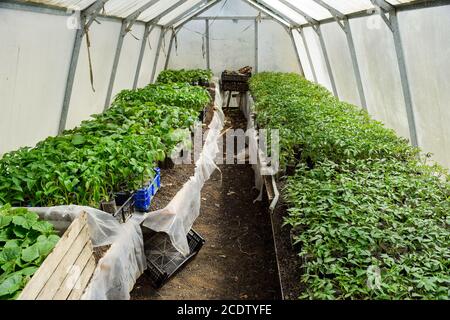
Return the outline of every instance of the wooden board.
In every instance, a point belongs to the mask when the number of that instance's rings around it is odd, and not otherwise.
[[[87,215],[84,211],[78,218],[73,221],[53,250],[33,276],[20,295],[18,300],[61,300],[73,298],[80,299],[92,276],[96,266],[87,221]]]

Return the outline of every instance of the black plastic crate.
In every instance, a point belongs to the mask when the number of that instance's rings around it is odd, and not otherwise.
[[[119,219],[119,218],[125,223],[132,215],[134,211],[134,194],[132,193],[122,192],[120,193],[116,193],[115,196],[116,206],[118,207],[117,211],[113,214],[113,216]]]
[[[221,79],[223,83],[230,82],[248,82],[251,76],[251,72],[250,74],[236,74],[223,72],[221,78]]]
[[[224,91],[245,92],[249,91],[249,84],[245,82],[222,82],[221,85],[221,89]]]
[[[153,285],[156,289],[160,288],[189,262],[195,257],[206,241],[196,232],[193,229],[188,233],[187,238],[190,250],[190,253],[186,258],[172,246],[169,236],[167,234],[163,233],[150,232],[144,233],[144,247],[147,263],[147,269],[145,273],[150,279]]]

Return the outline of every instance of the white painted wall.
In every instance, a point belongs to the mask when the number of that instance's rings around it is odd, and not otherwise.
[[[4,9],[0,9],[0,150],[0,154],[25,146],[33,146],[38,142],[48,136],[57,134],[69,64],[75,35],[75,31],[68,29],[66,25],[67,17]]]
[[[98,18],[101,24],[93,23],[90,28],[89,35],[91,46],[90,48],[94,79],[94,83],[95,93],[91,88],[87,47],[85,38],[84,37],[74,81],[74,85],[69,109],[66,127],[68,129],[76,127],[84,120],[89,119],[91,115],[103,112],[115,53],[121,26],[120,22]]]
[[[425,151],[433,153],[436,160],[450,169],[450,39],[448,30],[450,30],[450,6],[439,7],[403,12],[399,14],[400,30],[402,37],[409,80],[412,93],[413,105],[416,118],[416,125],[418,134],[419,144]]]

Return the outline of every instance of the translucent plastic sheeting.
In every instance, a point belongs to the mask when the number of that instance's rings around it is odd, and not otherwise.
[[[224,0],[219,2],[215,5],[200,15],[201,16],[213,17],[225,15],[228,16],[257,16],[260,12],[251,6],[244,0]]]
[[[82,10],[86,8],[95,2],[97,0],[32,0],[34,1],[30,1],[30,2],[47,4],[50,5],[67,8],[73,10]]]
[[[348,14],[366,10],[374,9],[375,8],[371,2],[370,0],[322,0],[326,3],[340,12],[344,14]]]
[[[0,106],[1,110],[0,123],[0,157],[4,153],[26,146],[32,147],[39,141],[49,136],[57,135],[69,65],[76,30],[67,29],[67,16],[59,16],[18,10],[0,9]]]
[[[329,23],[323,23],[321,26],[322,33],[330,62],[331,67],[336,86],[339,99],[360,106],[361,102],[357,88],[356,79],[346,35],[339,25],[335,22],[331,22]]]
[[[409,130],[406,112],[405,102],[402,89],[398,63],[392,32],[383,20],[379,14],[373,14],[373,16],[349,19],[358,60],[360,68],[362,81],[367,102],[368,111],[375,119],[383,122],[388,127],[396,131],[401,136],[409,139]]]
[[[313,69],[308,57],[301,35],[297,30],[293,30],[293,34],[296,46],[301,60],[305,78],[311,81],[316,82],[316,77]]]
[[[286,0],[286,1],[295,6],[308,15],[314,19],[319,20],[330,18],[332,17],[331,13],[325,8],[317,3],[316,1],[312,0]]]
[[[179,6],[178,7],[163,17],[160,21],[160,25],[165,25],[177,18],[178,16],[183,15],[183,16],[189,12],[193,11],[195,6],[204,1],[205,0],[190,0]]]
[[[110,21],[103,18],[97,18],[102,24],[93,23],[90,28],[89,32],[90,42],[90,48],[95,91],[91,88],[89,63],[86,39],[83,39],[75,75],[73,90],[69,107],[66,129],[71,129],[79,125],[81,121],[89,119],[92,114],[103,112],[114,59],[114,53],[116,49],[121,27],[121,23],[117,21]],[[127,49],[123,47],[123,52]]]
[[[224,115],[222,109],[223,100],[217,82],[216,84],[216,97],[214,105],[215,110],[203,148],[196,163],[195,173],[171,201],[166,208],[145,214],[142,219],[142,225],[157,232],[163,232],[168,234],[174,247],[181,253],[186,256],[191,252],[187,241],[187,235],[200,213],[201,197],[201,191],[205,183],[210,177],[213,172],[218,168],[215,162],[216,157],[219,152],[219,138],[224,125]]]
[[[145,45],[145,52],[142,63],[138,79],[137,87],[143,87],[147,85],[152,81],[150,79],[154,65],[154,61],[156,56],[156,50],[161,31],[161,28],[155,27],[152,31]]]
[[[304,27],[303,31],[307,44],[315,74],[318,83],[326,87],[330,91],[332,91],[332,87],[330,78],[323,53],[322,47],[317,33],[316,33],[312,27]]]
[[[120,17],[125,18],[132,14],[137,10],[150,3],[153,0],[129,0],[125,1],[121,0],[110,0],[105,3],[104,9],[106,14]],[[165,0],[159,0],[160,3]]]
[[[144,11],[143,11],[139,17],[139,19],[147,22],[155,18],[161,14],[166,10],[179,1],[180,0],[160,0],[152,6]]]
[[[81,299],[86,300],[126,300],[130,299],[130,293],[137,279],[144,271],[146,267],[146,261],[143,244],[143,238],[140,225],[131,220],[124,224],[119,223],[112,215],[93,208],[80,206],[58,206],[60,207],[40,208],[28,208],[29,210],[37,213],[43,219],[53,223],[59,228],[68,227],[72,221],[76,219],[82,212],[87,212],[89,230],[93,247],[112,246],[99,261],[95,270],[92,278]]]
[[[132,31],[126,34],[123,45],[119,62],[117,67],[117,71],[112,93],[112,97],[113,97],[122,90],[127,89],[131,89],[133,85],[139,57],[142,41],[143,36],[145,27],[142,23],[134,25]]]
[[[306,19],[295,11],[277,0],[261,0],[259,3],[263,4],[270,9],[276,14],[280,16],[280,14],[285,16],[286,17],[291,21],[295,22],[297,24],[304,24],[308,23]],[[282,15],[281,18],[285,18]]]
[[[192,69],[198,68],[205,69],[207,64],[206,59],[206,50],[205,46],[206,44],[205,37],[206,25],[205,21],[193,20],[181,28],[177,35],[177,44],[172,50],[169,63],[169,69],[193,68]]]
[[[401,33],[414,109],[419,145],[424,151],[433,153],[433,159],[450,169],[450,110],[449,106],[450,94],[449,72],[450,68],[450,38],[445,30],[450,30],[450,5],[441,7],[429,8],[418,10],[410,10],[399,13],[400,33]]]
[[[245,66],[255,66],[255,42],[254,21],[241,20],[237,21],[225,20],[227,21],[216,20],[210,27],[210,45],[211,67],[216,75],[218,75],[224,70],[237,70]]]
[[[295,50],[289,35],[284,28],[277,23],[271,20],[262,20],[259,25],[258,62],[258,72],[267,71],[294,72],[300,72]],[[272,45],[275,38],[276,40],[276,45]]]

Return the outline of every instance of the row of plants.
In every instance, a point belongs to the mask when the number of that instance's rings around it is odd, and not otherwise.
[[[15,299],[19,296],[22,290],[45,259],[52,250],[60,238],[56,233],[52,224],[48,222],[40,220],[37,214],[24,209],[13,209],[9,206],[0,206],[0,300]]]
[[[166,85],[150,85],[142,89],[134,90],[125,90],[119,93],[109,109],[100,115],[94,115],[91,120],[85,121],[78,127],[72,130],[68,130],[56,137],[50,137],[39,143],[33,148],[25,148],[5,154],[0,161],[0,204],[8,203],[14,206],[48,206],[68,204],[76,204],[97,207],[101,201],[108,201],[116,192],[136,190],[153,177],[154,173],[153,169],[159,161],[163,160],[184,137],[181,133],[192,127],[198,118],[199,110],[203,109],[210,101],[209,93],[205,89],[181,83],[173,83]]]
[[[448,299],[450,294],[450,186],[448,172],[438,165],[427,165],[418,148],[411,147],[405,139],[397,137],[395,133],[370,117],[365,111],[338,100],[326,89],[295,74],[261,73],[251,79],[251,90],[254,97],[257,122],[261,127],[279,129],[281,144],[281,161],[284,167],[295,166],[295,173],[286,177],[283,193],[289,207],[285,224],[291,227],[295,246],[303,263],[300,278],[303,290],[299,298],[306,299]]]
[[[176,83],[181,82],[188,83],[193,85],[197,85],[208,86],[213,76],[212,70],[197,69],[189,70],[182,69],[180,70],[165,70],[160,73],[157,79],[157,83]]]

